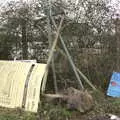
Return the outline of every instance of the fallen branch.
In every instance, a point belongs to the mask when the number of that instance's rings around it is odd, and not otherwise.
[[[47,98],[52,98],[50,99],[54,98],[52,99],[61,98],[67,98],[67,96],[66,95],[58,94],[44,94],[43,96]]]

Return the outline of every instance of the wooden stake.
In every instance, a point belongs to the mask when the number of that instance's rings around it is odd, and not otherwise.
[[[45,71],[48,71],[49,66],[51,61],[52,61],[52,59],[54,52],[55,48],[57,44],[58,39],[60,31],[64,18],[64,16],[62,16],[59,27],[58,28],[56,34],[55,39],[52,46],[50,51],[49,56],[46,67]],[[42,79],[44,80],[42,86],[41,92],[43,93],[45,91],[45,87],[46,85],[47,79]]]
[[[57,82],[55,69],[54,58],[52,60],[52,69],[53,73],[54,85],[55,93],[58,93],[58,89]]]
[[[88,84],[92,89],[96,91],[97,90],[94,86],[83,73],[77,68],[76,68],[78,72],[85,81],[87,84],[88,82]]]
[[[61,36],[62,35],[59,35],[60,39],[61,42],[66,53],[69,61],[72,67],[76,77],[80,85],[80,89],[82,89],[83,91],[84,87],[80,79],[79,75],[77,71],[74,63],[70,55],[69,51],[68,51],[66,46]],[[52,17],[51,15],[51,17],[53,24],[57,30],[57,27],[55,21]]]
[[[97,91],[97,89],[95,87],[90,81],[79,69],[80,68],[76,68],[76,69],[80,75],[85,81],[93,90]],[[59,48],[58,49],[59,51],[66,59],[67,57],[63,50]]]
[[[48,14],[48,41],[49,41],[49,48],[51,48],[52,47],[52,29],[51,29],[51,24],[50,24],[50,16],[51,16],[51,0],[49,0],[49,5],[48,6],[49,6],[49,12],[48,12],[49,14]],[[54,80],[54,89],[55,89],[55,93],[58,93],[57,80],[56,80],[56,73],[55,73],[55,63],[54,63],[54,55],[53,55],[53,57],[52,57],[52,63],[51,63],[51,67],[52,67],[53,79]],[[54,53],[53,53],[54,54]]]

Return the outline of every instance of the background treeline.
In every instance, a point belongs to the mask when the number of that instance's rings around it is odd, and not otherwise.
[[[0,18],[0,60],[27,59],[35,59],[39,62],[46,63],[48,55],[50,48],[50,42],[48,39],[50,33],[53,41],[55,38],[55,30],[54,26],[50,17],[51,15],[55,20],[55,22],[59,25],[60,20],[61,16],[65,16],[64,22],[61,31],[62,36],[71,55],[76,65],[97,87],[105,89],[113,71],[120,71],[120,33],[120,23],[119,16],[116,12],[114,6],[110,5],[108,0],[80,0],[76,2],[71,1],[67,1],[57,0],[51,1],[51,3],[46,0],[39,0],[39,1],[28,3],[15,2],[13,1],[8,3],[1,9]],[[74,75],[72,74],[72,70],[67,59],[62,46],[60,42],[59,42],[54,53],[55,63],[55,67],[57,78],[58,83],[62,83],[62,87],[66,87],[71,84],[75,85],[74,79],[75,79]]]

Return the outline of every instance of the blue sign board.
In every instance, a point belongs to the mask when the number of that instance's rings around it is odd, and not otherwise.
[[[116,97],[120,97],[120,73],[116,72],[113,72],[109,85],[107,92],[108,97],[109,96]]]

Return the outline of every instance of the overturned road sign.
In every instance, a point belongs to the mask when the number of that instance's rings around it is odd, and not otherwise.
[[[13,108],[17,108],[17,107],[21,108],[23,107],[26,111],[37,112],[39,99],[40,91],[42,80],[42,79],[44,75],[46,64],[38,64],[16,61],[0,61],[0,106],[4,107]]]

